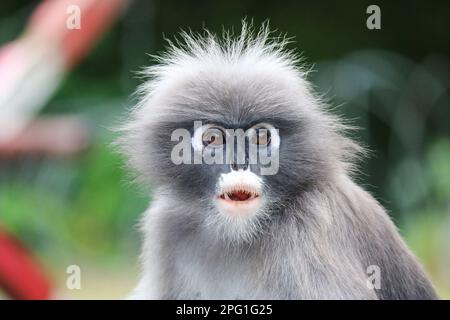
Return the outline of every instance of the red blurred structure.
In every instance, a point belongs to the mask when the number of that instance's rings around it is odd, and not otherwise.
[[[43,272],[38,262],[26,248],[14,237],[0,229],[0,288],[8,294],[11,298],[23,300],[38,299],[50,299],[51,289],[50,281]]]

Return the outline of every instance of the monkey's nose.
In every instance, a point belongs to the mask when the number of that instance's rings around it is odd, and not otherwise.
[[[231,170],[233,171],[237,171],[241,169],[243,170],[247,170],[248,168],[248,162],[247,162],[243,164],[238,164],[233,162],[233,163],[230,164]]]
[[[236,142],[234,152],[230,162],[230,165],[231,171],[246,170],[249,168],[249,141],[247,136],[245,139],[244,149],[239,149],[237,145],[237,140]]]

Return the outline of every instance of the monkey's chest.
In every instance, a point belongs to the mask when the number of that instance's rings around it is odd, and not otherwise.
[[[244,256],[231,258],[199,256],[196,250],[191,251],[185,247],[183,251],[178,254],[175,263],[171,292],[175,293],[175,298],[182,299],[347,299],[351,298],[366,299],[375,299],[375,293],[367,288],[364,276],[352,269],[351,265],[343,264],[338,267],[307,263],[307,257],[293,260],[287,254],[282,264],[278,259],[272,259],[265,257],[265,263],[257,260],[248,259]],[[339,264],[339,259],[335,259],[336,264]]]
[[[185,254],[179,255],[175,263],[175,274],[173,280],[174,287],[171,292],[178,292],[178,298],[185,299],[261,299],[273,297],[265,287],[265,281],[259,278],[257,273],[256,268],[251,268],[248,264],[241,261],[227,261],[219,259],[214,261],[203,259],[196,259],[186,251]]]

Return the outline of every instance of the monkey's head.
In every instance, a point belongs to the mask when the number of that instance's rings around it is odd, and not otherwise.
[[[354,153],[356,146],[342,135],[343,126],[337,119],[326,112],[322,103],[314,96],[306,79],[306,72],[298,67],[295,55],[285,50],[285,39],[271,39],[267,26],[255,35],[244,25],[241,35],[235,38],[227,34],[221,40],[208,32],[204,37],[184,34],[182,43],[171,44],[167,53],[158,59],[158,63],[145,71],[150,78],[140,89],[142,97],[125,129],[126,133],[121,142],[142,179],[170,196],[175,205],[183,204],[186,218],[196,222],[200,228],[234,241],[250,240],[284,212],[285,208],[304,192],[329,181],[347,169],[348,157]]]

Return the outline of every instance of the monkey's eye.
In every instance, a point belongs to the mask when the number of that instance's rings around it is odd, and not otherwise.
[[[271,133],[268,129],[264,128],[256,128],[254,133],[252,134],[250,138],[250,142],[253,144],[264,146],[268,145],[270,143],[271,139]]]
[[[206,146],[219,147],[223,145],[224,136],[223,132],[220,128],[216,127],[209,127],[203,132],[202,139],[203,146]]]
[[[204,148],[209,146],[215,148],[219,148],[223,146],[225,141],[225,132],[223,128],[213,124],[206,124],[202,126],[195,129],[194,134],[192,138],[192,145],[194,149],[198,152],[202,152]]]
[[[275,147],[278,147],[279,143],[279,139],[278,132],[273,126],[267,123],[261,123],[254,126],[247,131],[247,133],[249,136],[249,140],[251,144],[262,146],[266,146],[271,145],[275,142]]]

